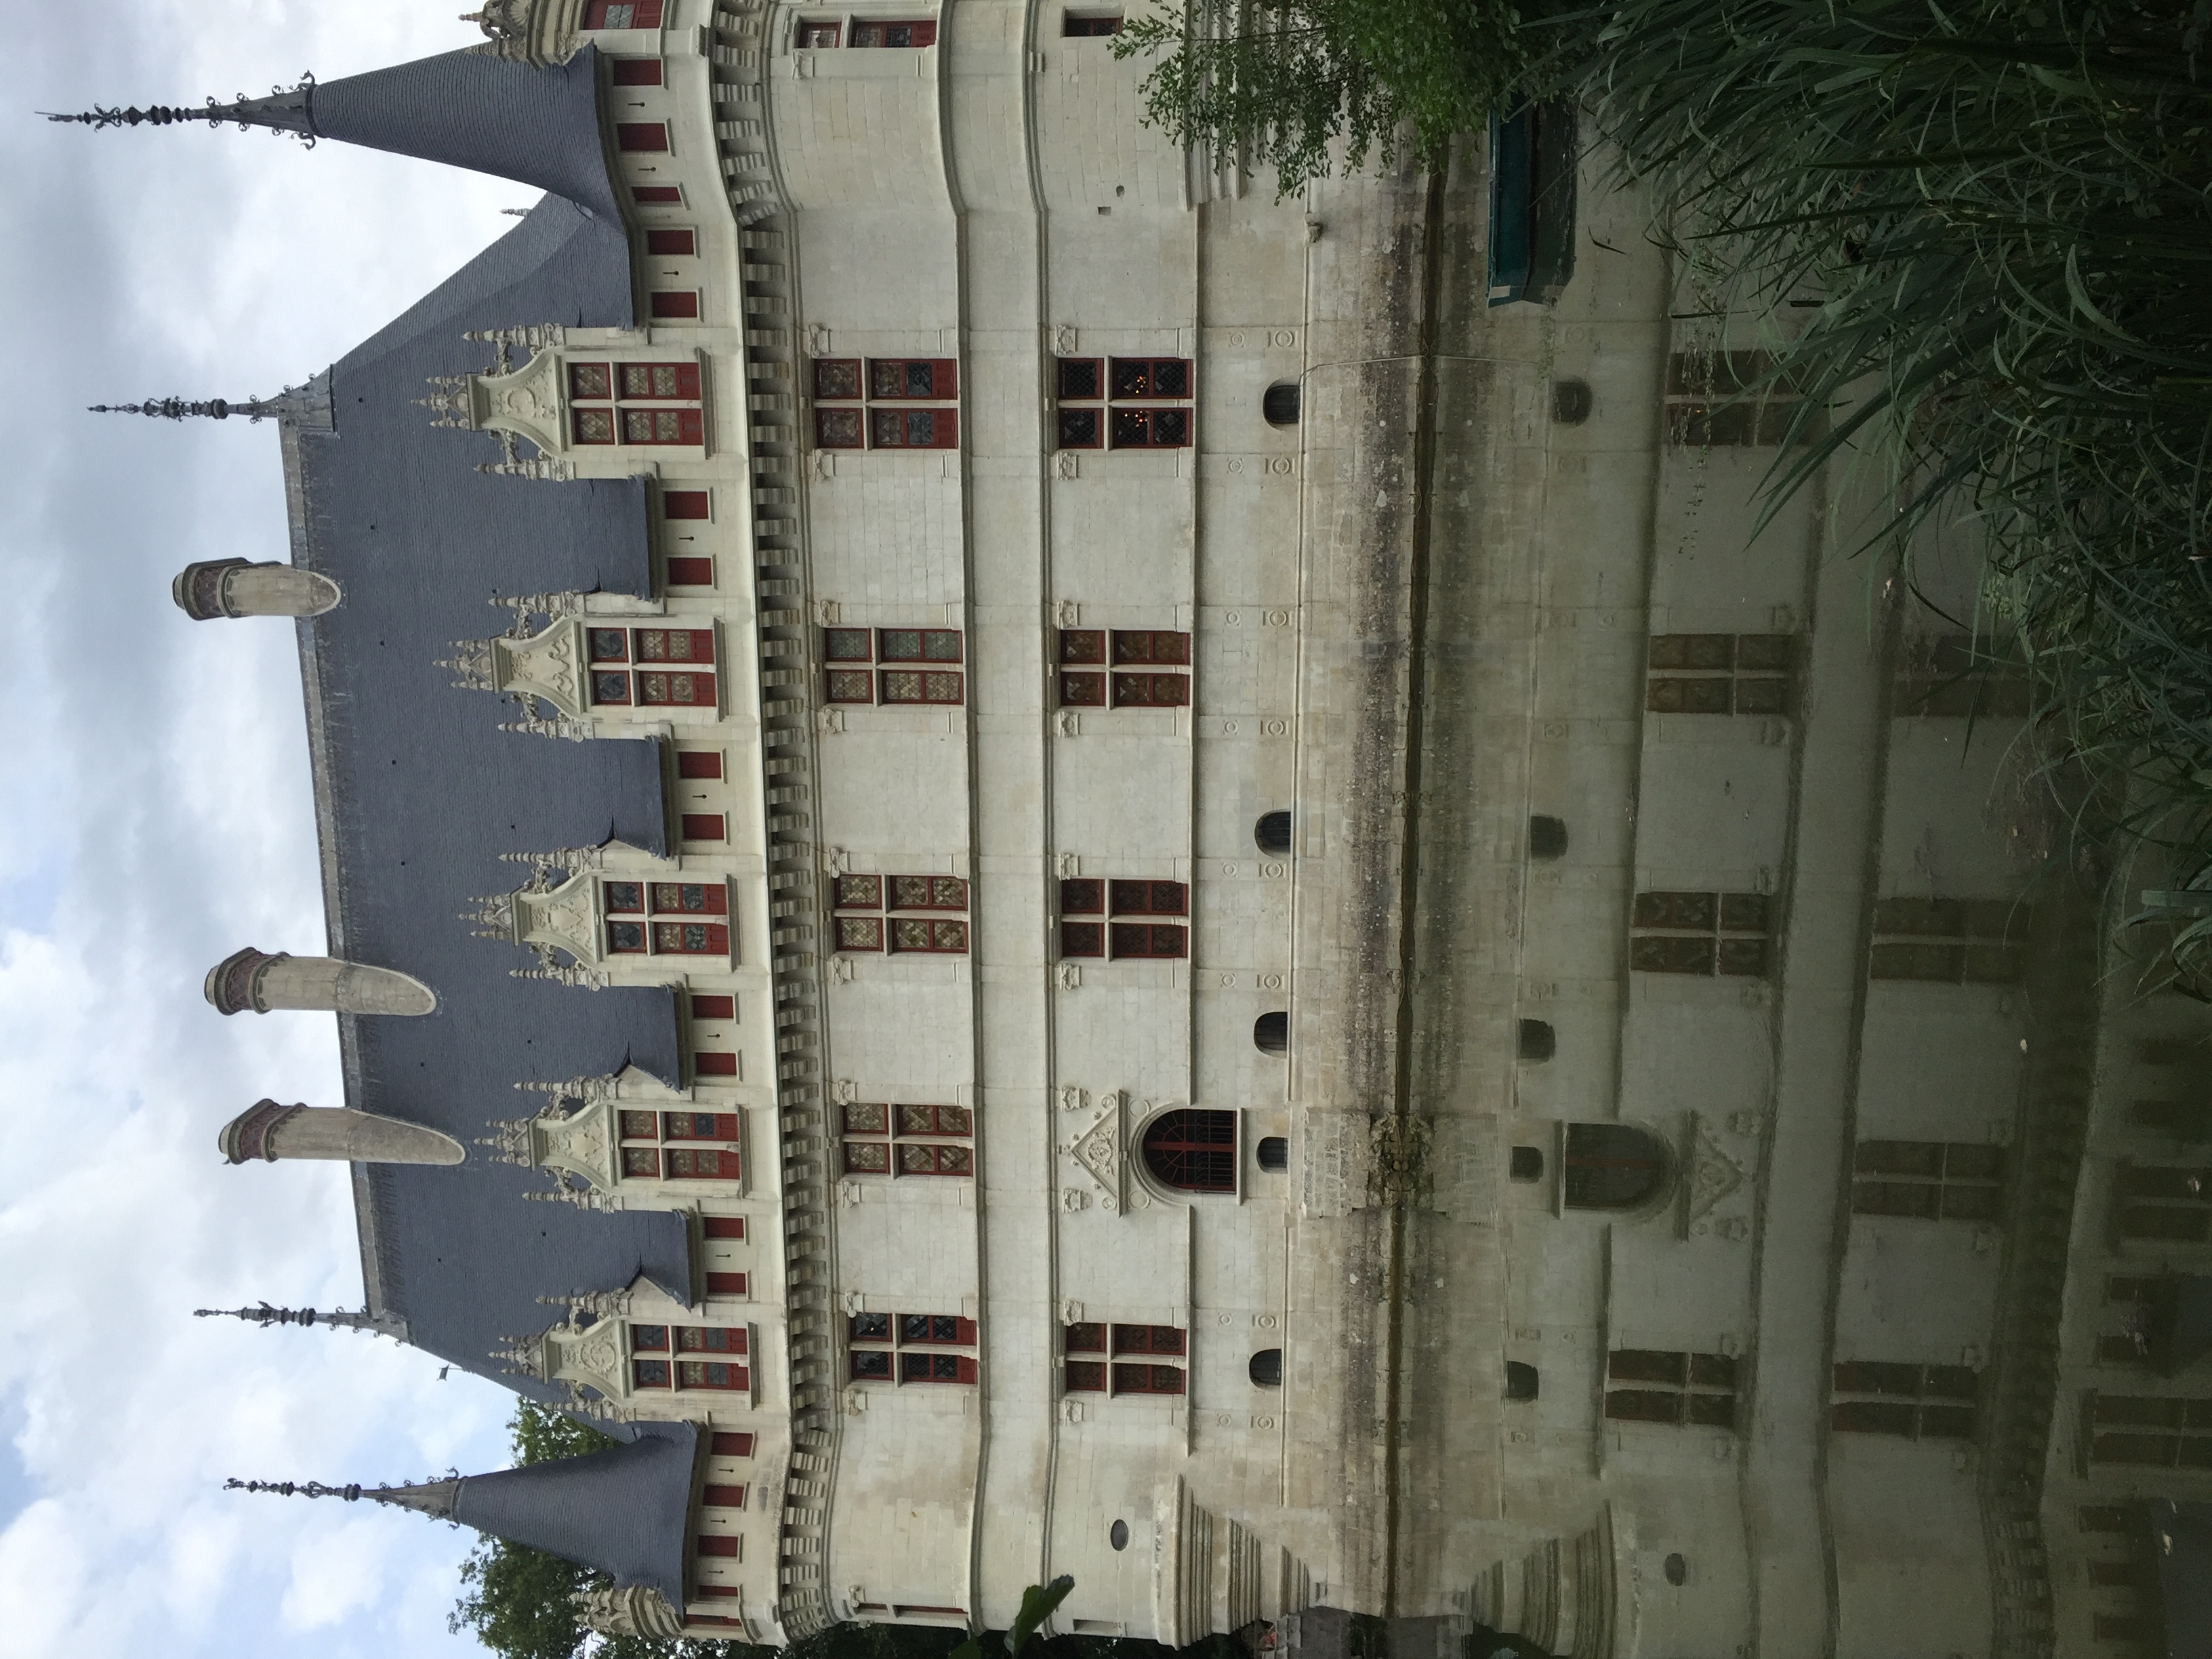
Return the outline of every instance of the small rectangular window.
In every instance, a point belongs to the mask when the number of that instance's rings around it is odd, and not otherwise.
[[[659,410],[625,408],[621,410],[623,441],[635,445],[702,447],[704,442],[702,412],[696,410]]]
[[[1989,1144],[1869,1140],[1859,1142],[1855,1152],[1852,1207],[1859,1214],[1940,1220],[1996,1221],[2002,1214],[2004,1149]]]
[[[1114,1395],[1182,1395],[1184,1392],[1184,1372],[1181,1367],[1165,1364],[1115,1362],[1110,1366],[1111,1392]]]
[[[1787,375],[1778,374],[1772,356],[1764,351],[1708,349],[1674,353],[1669,359],[1665,407],[1668,441],[1680,446],[1778,446],[1785,441],[1801,401],[1799,390]]]
[[[1698,714],[1786,715],[1793,711],[1796,641],[1794,635],[1666,635],[1651,636],[1649,647],[1646,707],[1650,712]]]
[[[885,705],[908,704],[959,705],[964,700],[964,676],[959,672],[936,671],[884,670],[878,675],[878,691],[880,702]]]
[[[735,1053],[702,1050],[695,1054],[695,1069],[697,1075],[703,1077],[735,1077],[738,1073],[738,1056]]]
[[[2212,1239],[2212,1168],[2122,1164],[2115,1182],[2119,1211],[2118,1231],[2124,1239],[2200,1244]]]
[[[1110,362],[1109,385],[1114,400],[1184,399],[1191,396],[1190,362],[1179,359],[1114,358]]]
[[[663,0],[586,0],[582,27],[587,30],[641,28],[657,28],[662,26]]]
[[[1118,34],[1123,27],[1123,18],[1121,13],[1081,13],[1071,11],[1063,13],[1063,38],[1103,37]]]
[[[1877,901],[1869,970],[1870,978],[1963,984],[2017,983],[2024,973],[2026,942],[2033,918],[2027,906],[2003,900],[1891,897]]]
[[[1056,362],[1056,394],[1060,402],[1101,401],[1103,396],[1104,368],[1103,361],[1096,358],[1058,358]]]
[[[710,1179],[736,1181],[742,1176],[742,1162],[740,1153],[727,1149],[667,1148],[662,1152],[664,1177],[672,1179]]]
[[[672,556],[668,562],[668,580],[671,586],[711,587],[714,584],[714,562],[711,558],[697,556]]]
[[[710,1271],[706,1273],[707,1285],[709,1294],[742,1297],[748,1296],[748,1277],[744,1273]]]
[[[957,360],[948,359],[900,360],[871,359],[867,362],[869,398],[875,399],[951,400],[956,397],[957,386]]]
[[[633,201],[641,205],[680,205],[684,200],[681,187],[661,185],[632,187]]]
[[[663,84],[663,64],[659,58],[617,58],[611,61],[611,84],[617,86],[641,87],[658,87]]]
[[[963,637],[960,630],[945,629],[882,629],[878,630],[876,660],[885,663],[921,662],[957,663],[963,661]]]
[[[742,1509],[745,1507],[746,1488],[741,1486],[708,1484],[704,1487],[703,1502],[706,1506],[730,1509]]]
[[[724,815],[719,814],[683,814],[681,819],[682,838],[688,842],[720,842],[726,839]]]
[[[750,1432],[715,1431],[712,1434],[710,1449],[713,1455],[744,1457],[752,1457],[755,1449],[755,1435]]]
[[[678,776],[684,779],[702,780],[719,780],[724,775],[723,757],[719,750],[679,750],[678,757]]]
[[[872,406],[869,410],[869,442],[872,448],[956,448],[958,443],[958,418],[956,411],[940,409],[904,410]]]
[[[838,47],[840,41],[842,24],[836,21],[801,20],[795,26],[793,45],[799,49],[827,49]]]
[[[662,1138],[665,1140],[702,1140],[730,1141],[737,1139],[740,1133],[738,1115],[730,1113],[681,1111],[663,1113]]]
[[[695,256],[696,252],[695,232],[688,228],[651,228],[647,231],[647,251],[651,255],[674,257]]]
[[[673,489],[663,491],[661,497],[664,518],[670,520],[706,520],[711,518],[710,492],[704,489]]]
[[[856,48],[921,48],[934,46],[936,39],[936,21],[930,20],[890,21],[855,21],[852,26],[850,46]]]
[[[1190,635],[1183,632],[1164,630],[1115,630],[1112,632],[1112,662],[1116,665],[1188,665],[1190,659]]]
[[[1115,672],[1111,677],[1113,706],[1116,708],[1134,707],[1183,707],[1190,702],[1190,679],[1188,674]]]
[[[1753,893],[1648,891],[1637,894],[1632,913],[1629,965],[1635,971],[1707,975],[1763,976],[1768,970],[1772,908],[1767,896]]]
[[[650,315],[655,319],[696,319],[700,314],[699,295],[695,291],[653,291],[650,295]]]
[[[703,1237],[709,1239],[744,1241],[747,1237],[747,1225],[745,1217],[708,1216],[702,1219]]]
[[[1111,410],[1109,428],[1110,447],[1116,449],[1151,447],[1184,447],[1191,443],[1191,414],[1184,408],[1115,408]]]
[[[863,366],[860,359],[817,358],[813,361],[814,396],[819,400],[859,400],[863,395]]]
[[[954,1350],[973,1348],[977,1339],[975,1322],[952,1315],[868,1312],[849,1316],[848,1329],[851,1375],[855,1380],[894,1381],[900,1382],[975,1382],[977,1362],[971,1356]]]
[[[1735,1425],[1735,1363],[1732,1356],[1656,1351],[1618,1350],[1607,1355],[1607,1382],[1635,1384],[1630,1388],[1608,1388],[1605,1396],[1605,1415],[1613,1420],[1728,1428]]]
[[[670,149],[668,129],[665,123],[617,123],[617,129],[618,147],[622,151],[632,153],[665,153]]]

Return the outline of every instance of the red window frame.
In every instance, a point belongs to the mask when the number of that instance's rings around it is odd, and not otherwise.
[[[883,706],[921,705],[935,706],[959,706],[964,702],[964,674],[954,671],[903,668],[881,670],[877,676],[877,702]]]
[[[747,1220],[743,1217],[708,1216],[702,1218],[702,1237],[708,1239],[744,1241],[747,1237]]]
[[[671,520],[708,520],[711,517],[711,491],[705,489],[673,489],[663,491],[661,496],[663,518]]]
[[[1113,959],[1182,959],[1188,955],[1188,930],[1184,927],[1163,924],[1133,923],[1116,921],[1107,927],[1111,956]]]
[[[659,320],[696,320],[701,316],[700,296],[696,290],[653,290],[649,295],[649,315]]]
[[[736,1557],[741,1555],[741,1538],[735,1534],[699,1534],[696,1537],[696,1553],[701,1556]]]
[[[617,123],[617,146],[623,152],[652,154],[667,153],[670,149],[668,125],[664,122]]]
[[[742,1157],[739,1152],[727,1149],[677,1147],[663,1149],[662,1178],[670,1180],[690,1179],[733,1181],[742,1180]]]
[[[1189,706],[1191,681],[1188,673],[1116,672],[1110,675],[1113,707],[1178,708]]]
[[[1114,666],[1188,667],[1191,660],[1191,635],[1185,631],[1160,629],[1115,629],[1111,631],[1111,659]]]
[[[964,643],[962,629],[939,628],[880,628],[876,630],[876,660],[881,663],[959,663],[963,660]]]
[[[1116,916],[1139,915],[1183,917],[1188,915],[1188,884],[1176,881],[1113,878],[1108,882],[1111,914]]]
[[[1193,412],[1186,405],[1113,405],[1107,422],[1109,447],[1114,449],[1188,447],[1192,444]]]
[[[741,1297],[748,1296],[748,1274],[739,1272],[723,1272],[710,1270],[706,1273],[707,1286],[709,1294]]]
[[[1106,387],[1112,401],[1188,402],[1194,397],[1191,360],[1179,358],[1117,357],[1109,359],[1106,378]]]
[[[705,1506],[743,1510],[746,1505],[747,1488],[743,1486],[708,1483],[703,1489],[702,1502]]]
[[[863,450],[867,447],[865,410],[858,406],[818,406],[815,411],[815,441],[817,448]]]
[[[849,1175],[902,1176],[908,1175],[968,1177],[975,1176],[973,1109],[949,1104],[864,1102],[846,1103],[841,1120],[843,1172]]]
[[[671,586],[692,587],[711,587],[714,585],[714,562],[711,557],[693,556],[675,556],[667,559],[668,582]]]
[[[852,23],[849,47],[863,49],[921,49],[935,45],[937,25],[933,19],[909,20],[856,20]]]
[[[732,1142],[741,1138],[740,1117],[736,1113],[662,1111],[659,1139],[667,1143],[691,1141]]]
[[[1148,1126],[1140,1141],[1140,1151],[1148,1170],[1164,1184],[1177,1190],[1206,1194],[1234,1194],[1240,1138],[1237,1112],[1213,1109],[1182,1108],[1163,1115]]]
[[[1184,1358],[1188,1350],[1187,1332],[1177,1327],[1116,1324],[1112,1327],[1112,1352],[1115,1356],[1133,1355]]]
[[[684,199],[681,188],[677,186],[659,185],[632,187],[633,201],[640,205],[681,205]]]
[[[692,780],[720,780],[724,775],[723,754],[719,750],[678,750],[678,770],[679,778]]]
[[[956,1350],[976,1346],[975,1322],[957,1316],[864,1312],[848,1316],[848,1373],[854,1381],[974,1383],[977,1379],[976,1359]]]
[[[685,257],[696,256],[696,233],[689,228],[651,228],[647,230],[647,251],[649,255],[672,257]]]
[[[621,441],[635,447],[704,447],[703,413],[697,409],[666,409],[621,407]]]
[[[749,1457],[754,1455],[756,1437],[752,1432],[718,1431],[713,1431],[709,1451],[715,1455]]]
[[[1104,401],[1106,377],[1104,360],[1094,357],[1062,357],[1055,359],[1055,396],[1058,402],[1097,403]]]
[[[795,24],[793,46],[801,50],[836,48],[840,46],[842,38],[842,22],[838,21],[820,21],[801,19]]]
[[[957,359],[924,358],[921,359],[866,359],[866,394],[871,401],[906,401],[948,402],[958,397]]]
[[[611,60],[611,84],[615,86],[659,87],[664,84],[662,59],[647,58],[619,58]]]
[[[620,403],[647,401],[697,401],[702,396],[701,366],[695,361],[623,362],[614,365]]]
[[[725,815],[714,814],[681,814],[681,836],[684,841],[703,842],[720,842],[726,839]]]
[[[663,0],[587,0],[582,28],[592,31],[618,28],[657,28],[662,26]],[[628,15],[628,21],[611,21],[610,16],[618,17]]]
[[[957,410],[941,408],[911,409],[870,404],[867,447],[872,449],[957,449],[959,439]]]
[[[694,993],[690,999],[690,1015],[694,1021],[730,1020],[736,1018],[735,999],[733,994],[712,994]]]
[[[812,359],[813,395],[817,401],[863,401],[867,383],[865,361],[860,358],[824,357]]]
[[[698,1050],[694,1053],[694,1073],[700,1077],[736,1077],[738,1073],[738,1055],[732,1051]]]
[[[567,363],[563,383],[570,405],[569,423],[572,442],[586,447],[626,443],[650,447],[704,447],[703,410],[665,405],[700,402],[703,392],[700,365],[695,361],[626,362],[573,360]]]
[[[1185,1374],[1182,1367],[1164,1364],[1115,1361],[1110,1365],[1113,1396],[1137,1395],[1181,1395],[1185,1393]]]

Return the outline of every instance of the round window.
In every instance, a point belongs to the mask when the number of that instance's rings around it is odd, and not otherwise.
[[[1109,1544],[1115,1552],[1125,1550],[1129,1541],[1129,1528],[1125,1520],[1116,1519],[1111,1524],[1109,1534]]]

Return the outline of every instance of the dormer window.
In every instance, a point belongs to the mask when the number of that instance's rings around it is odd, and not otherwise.
[[[701,368],[696,362],[623,363],[572,362],[566,365],[571,439],[578,445],[704,446]]]
[[[823,448],[953,448],[958,446],[958,414],[954,407],[932,409],[889,406],[933,400],[950,405],[958,396],[957,359],[820,358],[813,362],[816,443]]]
[[[599,706],[714,707],[717,705],[713,629],[595,627],[588,629],[591,702]]]
[[[586,0],[582,27],[586,31],[662,27],[664,0]]]
[[[653,1180],[707,1179],[735,1182],[742,1178],[741,1122],[738,1114],[686,1111],[663,1112],[625,1108],[619,1113],[617,1126],[621,1138],[620,1168],[623,1176]]]
[[[666,1326],[632,1323],[629,1328],[633,1388],[654,1389],[679,1389],[750,1391],[748,1332],[741,1328]]]
[[[728,896],[726,883],[679,883],[611,880],[601,884],[608,952],[615,955],[635,954],[728,956],[731,943],[726,922],[702,919],[726,916]]]

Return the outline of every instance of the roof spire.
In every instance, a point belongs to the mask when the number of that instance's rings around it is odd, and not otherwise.
[[[255,1323],[264,1328],[277,1325],[297,1325],[308,1328],[319,1324],[327,1327],[366,1330],[379,1334],[392,1335],[395,1334],[387,1322],[364,1309],[359,1312],[320,1312],[313,1309],[297,1310],[276,1308],[264,1300],[258,1307],[233,1310],[196,1309],[195,1317],[223,1316]]]
[[[241,93],[224,105],[210,94],[203,107],[156,105],[145,109],[100,106],[76,113],[42,112],[51,122],[83,124],[94,129],[147,125],[156,126],[204,121],[212,128],[234,121],[242,131],[257,125],[296,137],[310,148],[317,142],[311,114],[315,79],[307,73],[294,88],[274,87],[267,98],[251,98]]]

